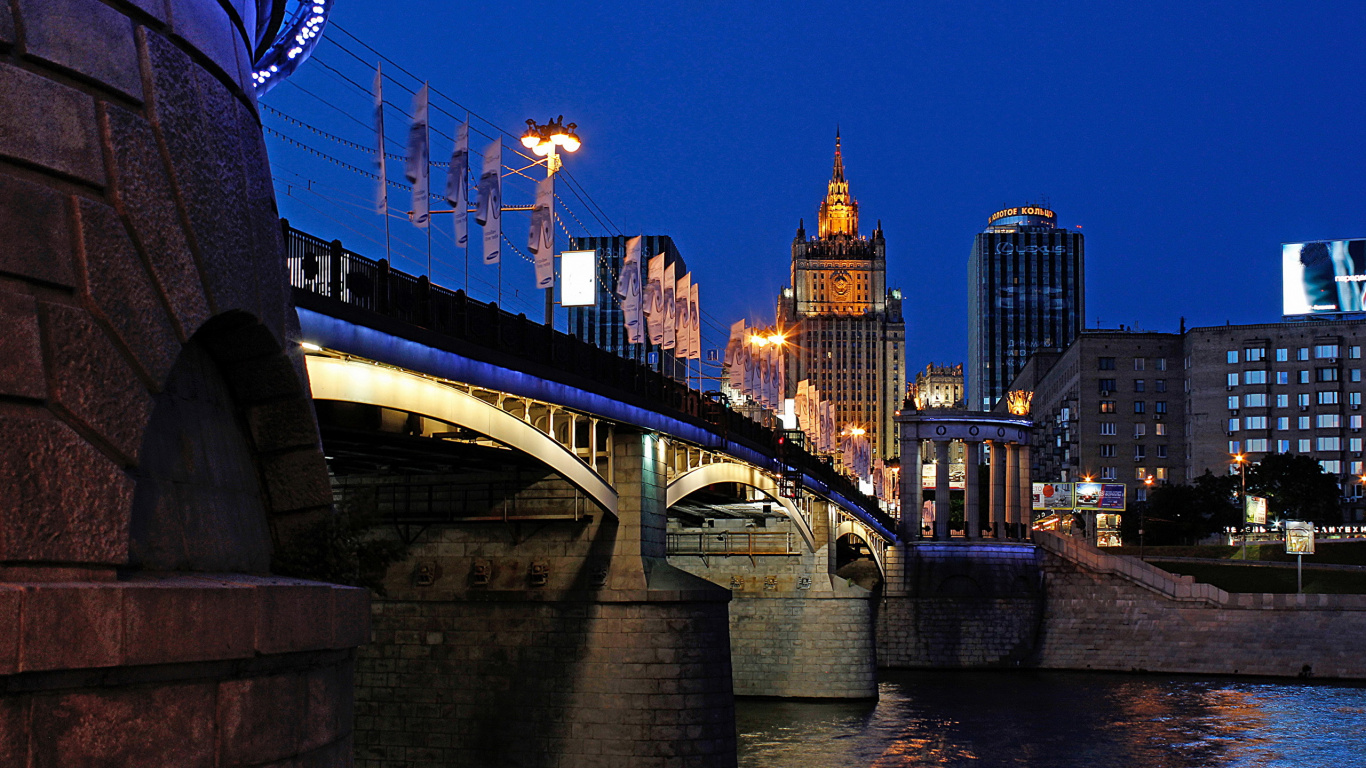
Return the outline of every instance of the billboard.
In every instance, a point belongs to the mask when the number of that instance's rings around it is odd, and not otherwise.
[[[1116,512],[1125,510],[1126,485],[1119,483],[1086,483],[1076,483],[1076,508],[1080,510],[1088,510]]]
[[[566,307],[579,306],[594,306],[596,302],[596,263],[597,251],[568,251],[561,253],[561,305]]]
[[[1283,243],[1283,315],[1306,315],[1320,313],[1360,312],[1366,310],[1366,239]]]
[[[1286,554],[1315,554],[1315,532],[1313,523],[1306,521],[1286,521],[1285,527],[1286,535]]]
[[[1265,525],[1267,518],[1267,498],[1256,496],[1247,496],[1245,500],[1245,516],[1244,521],[1248,524]]]
[[[965,466],[962,462],[949,464],[949,482],[950,490],[960,491],[965,489],[965,480],[966,476]],[[922,464],[922,490],[934,490],[937,485],[937,464],[933,463]]]
[[[1040,511],[1070,510],[1074,508],[1073,483],[1032,483],[1032,510]]]

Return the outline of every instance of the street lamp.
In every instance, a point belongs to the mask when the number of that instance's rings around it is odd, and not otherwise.
[[[557,146],[570,153],[575,152],[581,146],[581,142],[575,130],[577,126],[573,123],[564,124],[562,115],[543,125],[538,125],[534,119],[526,119],[528,127],[521,137],[522,145],[533,152],[537,157],[546,157],[547,178],[553,176],[563,165],[557,150]],[[545,322],[548,327],[553,326],[553,288],[547,288],[545,295]]]
[[[1243,556],[1246,561],[1246,549],[1247,531],[1246,514],[1246,458],[1243,453],[1233,454],[1234,461],[1238,464],[1241,483],[1241,491],[1240,506],[1238,514],[1241,527],[1243,531]]]

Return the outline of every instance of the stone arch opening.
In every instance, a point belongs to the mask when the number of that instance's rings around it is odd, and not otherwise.
[[[129,566],[150,570],[266,573],[271,569],[271,515],[327,508],[331,500],[311,406],[294,361],[272,333],[247,312],[230,312],[207,321],[183,346],[154,399],[151,417],[143,435],[138,465],[129,472],[135,483],[129,526]]]

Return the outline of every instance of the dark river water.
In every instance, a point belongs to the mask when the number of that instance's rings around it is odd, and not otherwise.
[[[883,672],[879,702],[837,704],[742,701],[736,705],[741,768],[833,768],[873,766],[948,766],[1056,768],[1079,766],[1178,768],[1238,766],[1366,768],[1366,686],[1237,678],[1135,676],[1099,673],[1010,672]]]

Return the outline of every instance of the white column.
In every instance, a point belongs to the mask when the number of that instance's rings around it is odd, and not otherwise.
[[[902,457],[902,467],[900,475],[901,494],[901,516],[899,536],[903,542],[911,542],[920,539],[923,494],[922,489],[921,454],[921,440],[917,437],[903,442]]]

